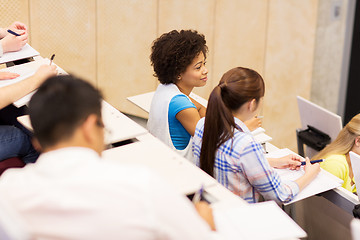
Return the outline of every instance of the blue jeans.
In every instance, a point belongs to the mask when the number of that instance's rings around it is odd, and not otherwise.
[[[14,126],[8,125],[0,125],[0,161],[10,158],[14,157],[18,157],[26,163],[33,163],[38,159],[39,154],[33,147],[29,136],[18,128]]]

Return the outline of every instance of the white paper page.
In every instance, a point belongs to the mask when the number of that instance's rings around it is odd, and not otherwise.
[[[0,72],[10,72],[19,74],[20,76],[14,79],[2,80],[0,80],[0,88],[3,87],[19,82],[33,75],[36,71],[36,69],[32,69],[34,68],[23,66],[25,67],[18,67],[21,65],[18,65],[13,67],[1,69]]]
[[[233,207],[226,209],[214,209],[213,213],[217,230],[220,236],[224,236],[225,239],[261,240],[265,239],[270,240],[299,238],[306,237],[306,233],[284,212],[272,201],[245,205],[237,207]]]
[[[21,50],[14,52],[10,52],[4,53],[2,57],[0,57],[0,64],[18,60],[33,57],[39,55],[39,52],[38,52],[28,44],[26,44]]]
[[[251,134],[254,136],[265,132],[265,129],[261,127],[256,128],[255,130],[251,131]]]
[[[318,194],[332,189],[338,187],[342,185],[343,181],[335,176],[320,168],[320,172],[314,180],[307,186],[296,196],[295,196],[293,200],[285,205],[287,205],[292,203],[309,197]],[[275,169],[283,180],[289,181],[293,181],[304,175],[304,169],[302,166],[301,169],[298,171],[286,169]],[[281,149],[272,152],[266,155],[267,158],[277,158],[285,156],[289,154],[293,154],[298,155],[287,148]],[[306,160],[302,158],[302,162]]]
[[[268,142],[272,140],[272,138],[266,134],[264,133],[260,133],[256,135],[255,134],[254,138],[257,142],[262,143]]]

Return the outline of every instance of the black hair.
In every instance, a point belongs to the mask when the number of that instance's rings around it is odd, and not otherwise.
[[[165,84],[176,83],[178,76],[186,71],[186,69],[198,55],[201,51],[206,59],[208,49],[204,35],[200,34],[194,30],[181,30],[179,33],[176,29],[160,36],[159,38],[154,41],[150,58],[155,73],[154,76],[157,77],[161,84]]]
[[[71,75],[64,75],[49,78],[42,84],[30,100],[29,107],[29,113],[35,137],[36,137],[42,147],[45,148],[53,145],[72,136],[76,128],[85,121],[90,114],[96,114],[101,120],[101,106],[102,96],[100,92],[88,82]]]

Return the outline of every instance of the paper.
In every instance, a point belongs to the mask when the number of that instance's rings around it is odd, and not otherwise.
[[[307,186],[295,196],[293,200],[285,205],[287,205],[295,202],[309,197],[332,189],[338,187],[342,185],[343,181],[335,176],[320,168],[320,171],[316,178]],[[286,169],[275,169],[280,176],[282,180],[289,181],[293,181],[299,178],[305,174],[304,169],[302,166],[301,169],[298,171]],[[266,155],[267,158],[277,158],[292,154],[298,155],[287,148],[281,149],[272,152]],[[303,157],[301,161],[306,161]]]
[[[4,53],[2,57],[0,57],[0,64],[14,61],[22,59],[24,59],[32,57],[39,55],[39,53],[28,44],[26,44],[21,50],[14,52],[10,52]]]
[[[3,72],[11,72],[18,73],[20,76],[14,79],[4,80],[0,80],[0,88],[3,87],[22,81],[35,74],[39,67],[44,64],[49,64],[50,60],[46,58],[44,58],[26,63],[20,65],[16,65],[8,68],[1,69],[0,71]],[[19,99],[13,103],[16,107],[20,107],[26,105],[30,100],[35,91],[33,91]],[[67,74],[64,70],[57,66],[57,70],[59,75],[62,74]],[[55,65],[57,64],[52,63]]]
[[[269,240],[282,239],[293,239],[302,238],[307,236],[304,230],[303,230],[284,212],[272,201],[245,205],[233,207],[226,209],[214,209],[213,213],[216,226],[219,235],[226,239],[262,240],[265,239]]]

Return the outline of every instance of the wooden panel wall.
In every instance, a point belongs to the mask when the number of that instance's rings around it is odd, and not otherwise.
[[[30,11],[31,43],[34,48],[38,50],[43,57],[50,57],[53,53],[57,54],[54,61],[66,71],[70,73],[74,73],[81,77],[86,78],[96,85],[96,37],[95,0],[64,0],[60,1],[56,0],[30,0]]]
[[[25,23],[28,27],[29,25],[29,0],[1,0],[0,3],[0,15],[1,13],[0,22],[0,26],[1,28],[6,27],[13,23],[15,21],[19,21]]]
[[[127,97],[155,90],[157,81],[153,76],[153,71],[149,60],[151,43],[157,36],[157,0],[145,0],[123,1],[102,0],[97,2],[97,66],[98,72],[97,77],[99,86],[105,94],[105,98],[112,104],[120,110],[140,116],[147,117],[146,113],[125,99]]]
[[[295,129],[301,127],[296,100],[296,95],[300,95],[309,99],[311,86],[311,82],[315,43],[315,38],[317,18],[317,12],[318,0],[271,0],[269,8],[268,26],[266,42],[265,70],[264,77],[266,88],[263,110],[264,120],[264,127],[269,135],[273,137],[273,143],[279,147],[286,147],[296,150],[296,138]]]
[[[318,0],[185,0],[70,0],[1,0],[0,5],[3,14],[0,23],[6,25],[17,19],[27,23],[31,31],[31,44],[45,57],[49,57],[52,53],[56,53],[55,62],[68,71],[85,78],[98,85],[103,91],[107,100],[121,111],[145,117],[144,112],[127,101],[126,97],[155,90],[157,83],[149,59],[151,43],[160,35],[173,29],[195,29],[205,35],[209,48],[208,62],[209,78],[207,86],[194,90],[206,99],[224,72],[235,66],[243,66],[255,69],[264,77],[266,84],[266,95],[262,112],[264,116],[264,126],[273,139],[273,143],[281,147],[289,147],[296,151],[295,129],[300,126],[295,96],[299,94],[309,99],[311,88],[311,74],[313,69]]]
[[[214,37],[215,9],[217,1],[215,0],[195,0],[189,1],[167,0],[159,0],[159,16],[158,14],[159,22],[158,33],[159,37],[163,33],[168,32],[174,29],[178,30],[185,29],[193,29],[205,35],[205,37],[209,51],[207,58],[207,67],[209,71],[208,78],[209,80],[204,87],[194,89],[194,92],[207,99],[212,89],[213,74],[214,48]]]

